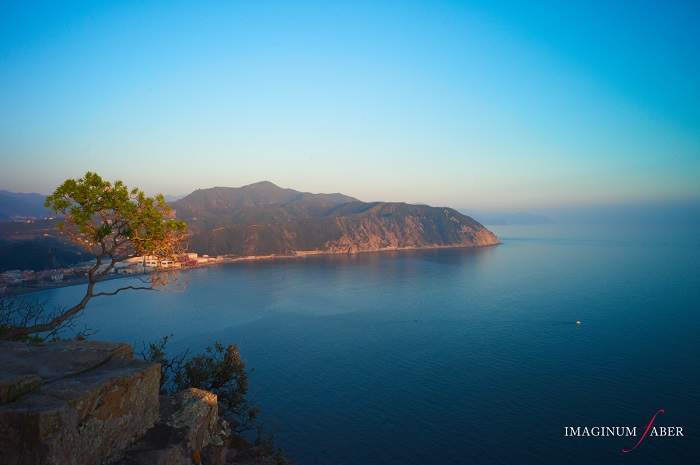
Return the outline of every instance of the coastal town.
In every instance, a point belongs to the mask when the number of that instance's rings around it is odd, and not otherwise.
[[[87,272],[95,266],[95,259],[59,269],[39,270],[11,270],[0,273],[0,295],[7,293],[25,293],[84,283],[87,282]],[[208,266],[232,260],[231,258],[220,256],[199,255],[195,253],[188,253],[170,260],[159,260],[154,257],[133,257],[117,264],[109,272],[107,279],[111,279],[133,275],[145,274],[154,269],[159,267],[163,269],[188,269]]]

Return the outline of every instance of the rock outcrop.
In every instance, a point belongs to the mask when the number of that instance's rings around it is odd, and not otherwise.
[[[133,358],[133,351],[128,344],[86,341],[64,341],[66,342],[32,344],[0,342],[0,465],[54,464],[67,465],[111,464],[188,465],[192,463],[223,465],[227,456],[229,431],[228,425],[218,417],[217,400],[215,394],[195,389],[186,390],[173,397],[159,396],[160,368],[158,364]]]
[[[181,392],[173,397],[162,396],[160,403],[160,414],[154,426],[130,448],[124,451],[112,465],[186,465],[201,463],[219,465],[224,464],[228,450],[227,446],[230,429],[227,423],[218,417],[217,396],[209,392],[193,388]]]
[[[134,359],[131,347],[126,344],[68,341],[54,344],[25,344],[6,342],[0,343],[0,384],[3,389],[3,404],[0,408],[0,448],[3,452],[2,463],[10,465],[37,464],[85,464],[106,462],[131,444],[153,426],[158,414],[158,391],[160,376],[159,365],[150,362]]]

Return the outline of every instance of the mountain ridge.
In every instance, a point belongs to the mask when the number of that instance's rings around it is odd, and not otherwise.
[[[409,204],[401,202],[364,202],[343,194],[315,194],[279,187],[267,180],[238,188],[218,187],[198,190],[172,204],[176,217],[187,222],[191,251],[213,255],[256,256],[277,255],[290,256],[306,253],[326,253],[330,254],[388,250],[445,247],[476,247],[501,243],[496,236],[475,220],[451,208]]]
[[[45,196],[40,194],[32,193],[16,193],[4,190],[0,190],[0,221],[10,221],[16,218],[36,218],[41,219],[50,216],[50,211],[44,205]]]
[[[339,254],[391,250],[446,247],[477,247],[501,243],[494,234],[472,218],[450,208],[395,202],[364,202],[341,193],[317,194],[278,187],[267,180],[239,188],[219,187],[197,190],[171,204],[174,216],[187,222],[189,250],[204,255],[225,255],[237,258],[257,256],[292,256],[310,254]],[[29,253],[44,260],[33,267],[43,269],[53,264],[68,265],[78,259],[75,244],[68,243],[55,229],[55,220],[15,221],[8,218],[0,222],[0,254],[6,269],[23,268]],[[20,205],[27,204],[23,196],[29,195],[35,206],[43,203],[43,196],[36,194],[20,194]]]

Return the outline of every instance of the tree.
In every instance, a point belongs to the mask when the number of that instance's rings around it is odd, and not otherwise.
[[[171,395],[188,388],[196,388],[212,392],[217,395],[219,413],[229,424],[236,433],[242,433],[262,426],[257,420],[260,407],[247,399],[248,388],[248,376],[254,369],[247,369],[247,361],[242,358],[237,345],[223,345],[217,342],[205,348],[205,353],[192,356],[186,351],[172,358],[168,356],[166,345],[172,335],[161,338],[155,342],[144,343],[143,348],[138,354],[144,359],[161,364],[160,394]]]
[[[293,465],[275,444],[277,428],[275,423],[271,431],[266,433],[265,424],[259,419],[260,407],[257,403],[248,399],[248,376],[255,369],[248,369],[246,360],[242,358],[237,345],[223,345],[217,342],[206,348],[204,353],[190,356],[188,350],[172,358],[168,355],[166,346],[172,335],[161,338],[155,342],[144,343],[141,351],[136,353],[144,359],[161,364],[161,377],[160,394],[171,395],[188,388],[198,388],[217,394],[219,416],[227,421],[235,435],[231,439],[242,463],[274,463],[282,465]],[[245,440],[241,435],[252,431],[256,434],[252,444]]]
[[[163,260],[171,259],[184,252],[185,223],[174,219],[163,196],[148,197],[139,188],[129,189],[122,181],[108,182],[95,173],[87,172],[83,178],[67,180],[46,199],[45,206],[63,218],[57,225],[58,229],[73,240],[87,248],[96,260],[87,273],[88,282],[84,297],[73,307],[60,309],[47,318],[36,318],[31,321],[12,322],[0,325],[0,340],[11,340],[26,339],[29,335],[54,331],[81,313],[93,297],[114,295],[125,290],[172,290],[184,285],[178,280],[180,275],[164,269],[161,265]],[[140,284],[123,286],[113,291],[98,291],[95,286],[102,280],[120,263],[134,257],[148,257],[160,265],[149,269],[148,273],[140,278]]]
[[[177,391],[192,387],[207,390],[217,395],[219,408],[222,415],[229,423],[235,432],[240,433],[252,429],[256,423],[256,419],[259,413],[259,407],[250,403],[246,398],[248,390],[248,378],[247,361],[243,360],[236,345],[229,345],[225,347],[217,341],[213,347],[207,347],[204,354],[196,355],[184,363],[181,370],[176,372],[173,380]]]

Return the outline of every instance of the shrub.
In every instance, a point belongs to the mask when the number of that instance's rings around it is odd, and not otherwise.
[[[204,353],[189,357],[187,351],[171,359],[167,354],[166,345],[170,336],[166,336],[155,342],[149,342],[138,355],[145,359],[161,364],[161,394],[171,394],[189,388],[196,388],[212,392],[218,396],[219,415],[227,421],[237,434],[261,428],[257,419],[260,409],[257,405],[247,399],[248,389],[248,374],[254,370],[247,370],[247,361],[243,360],[236,345],[225,346],[217,342],[212,346],[206,348]]]

